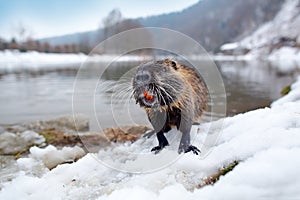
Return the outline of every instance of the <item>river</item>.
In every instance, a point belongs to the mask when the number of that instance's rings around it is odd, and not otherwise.
[[[59,71],[38,73],[40,72],[29,73],[7,74],[0,76],[0,124],[11,124],[30,121],[51,119],[61,116],[72,114],[72,102],[73,86],[76,75],[76,71],[72,70],[61,70]],[[216,63],[221,73],[225,86],[227,98],[227,115],[230,116],[240,113],[259,108],[269,106],[271,102],[277,99],[281,96],[280,92],[285,86],[289,85],[295,81],[297,75],[291,76],[284,76],[280,75],[271,67],[269,63],[260,61],[218,61]],[[115,125],[114,120],[109,118],[105,113],[114,101],[109,101],[108,96],[99,95],[97,97],[100,103],[96,103],[95,110],[99,119],[105,127],[110,127]],[[106,71],[99,81],[113,82],[125,72],[133,66],[131,65],[125,63]],[[129,106],[133,108],[132,112],[139,118],[145,118],[144,112],[135,105],[133,100]],[[96,75],[88,75],[79,80],[84,84],[89,85],[89,83],[100,78]],[[88,105],[83,96],[79,101],[79,106],[83,112]],[[90,126],[95,129],[95,123]]]

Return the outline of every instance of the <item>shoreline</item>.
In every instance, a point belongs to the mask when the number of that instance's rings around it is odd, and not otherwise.
[[[77,54],[65,53],[41,53],[33,51],[21,53],[17,50],[6,50],[4,51],[0,51],[0,75],[28,72],[51,72],[69,70],[78,70],[83,63],[109,63],[113,61],[117,64],[122,62],[136,64],[140,62],[149,61],[155,58],[152,56],[148,56],[128,55],[119,57],[118,55],[110,55],[106,54],[102,55],[86,55],[81,53]],[[188,59],[202,60],[211,59],[218,62],[227,61],[242,61],[249,62],[258,60],[272,64],[273,68],[282,74],[289,74],[300,71],[300,51],[290,47],[283,47],[267,55],[261,55],[253,53],[242,55],[209,54],[209,58],[205,56],[197,55],[192,55],[188,56]],[[169,56],[155,56],[156,59],[162,59]]]

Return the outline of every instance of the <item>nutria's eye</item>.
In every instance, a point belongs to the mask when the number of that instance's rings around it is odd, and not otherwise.
[[[171,65],[176,71],[178,68],[176,62],[172,61],[171,64]]]

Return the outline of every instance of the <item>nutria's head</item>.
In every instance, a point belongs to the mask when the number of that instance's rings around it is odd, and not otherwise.
[[[184,83],[181,77],[178,73],[178,63],[169,59],[161,61],[151,62],[139,65],[133,80],[134,97],[136,101],[141,107],[152,108],[158,108],[161,106],[170,105],[171,103],[176,102],[178,98],[183,91],[183,87]]]

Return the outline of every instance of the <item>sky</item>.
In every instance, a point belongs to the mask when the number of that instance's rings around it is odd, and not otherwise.
[[[25,27],[27,31],[26,31],[25,35],[35,38],[42,38],[73,33],[97,29],[101,26],[102,19],[112,10],[116,8],[120,10],[124,18],[134,18],[167,13],[175,11],[179,11],[192,5],[198,2],[198,0],[150,0],[146,1],[138,0],[0,0],[0,38],[8,39],[19,36],[20,27]]]

